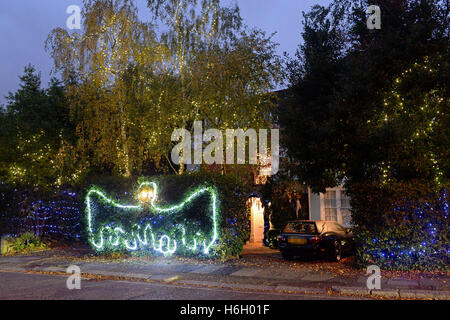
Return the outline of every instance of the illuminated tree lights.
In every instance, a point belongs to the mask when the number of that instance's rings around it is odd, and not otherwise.
[[[188,252],[194,254],[210,255],[212,248],[218,239],[218,199],[216,191],[213,187],[200,187],[190,194],[181,202],[175,205],[167,207],[160,207],[155,204],[158,196],[157,184],[153,182],[142,182],[138,189],[139,205],[123,205],[105,195],[102,191],[95,187],[89,190],[86,197],[86,213],[89,241],[95,250],[100,251],[109,250],[113,251],[120,250],[132,251],[143,250],[152,250],[167,255],[183,252]],[[95,214],[96,207],[93,197],[97,198],[105,206],[121,212],[116,217],[123,217],[124,213],[132,211],[135,219],[140,221],[136,223],[130,223],[128,227],[124,227],[119,221],[104,223],[95,228],[95,219],[100,213]],[[191,219],[184,214],[187,208],[196,200],[205,194],[209,195],[211,215],[206,218],[208,224],[205,229],[205,223]]]

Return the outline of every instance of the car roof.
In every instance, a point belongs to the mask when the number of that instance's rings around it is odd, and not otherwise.
[[[336,224],[344,228],[339,222],[335,221],[317,220],[293,220],[288,222],[289,223],[303,222],[310,223],[315,223],[317,228],[319,228],[321,225],[323,229],[323,225]]]
[[[320,223],[324,223],[328,222],[328,223],[332,222],[336,222],[337,223],[336,221],[332,221],[318,220],[291,220],[293,221],[289,221],[288,223],[295,222],[311,222]]]

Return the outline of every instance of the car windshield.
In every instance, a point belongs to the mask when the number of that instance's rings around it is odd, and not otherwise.
[[[290,222],[286,227],[284,231],[284,232],[289,233],[314,234],[316,233],[316,231],[315,222]]]

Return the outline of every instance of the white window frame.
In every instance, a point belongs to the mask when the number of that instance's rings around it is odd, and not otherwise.
[[[345,191],[345,190],[342,186],[338,186],[340,187],[328,188],[327,187],[326,191],[335,191],[336,197],[337,222],[342,225],[344,225],[343,216],[341,210],[341,208],[346,209],[351,209],[350,207],[348,208],[344,208],[340,205],[342,205],[342,200],[341,202],[342,195]],[[320,201],[321,205],[320,212],[321,220],[326,220],[325,208],[326,206],[326,194],[322,193],[320,193]]]
[[[322,220],[331,221],[337,221],[339,218],[339,206],[340,196],[339,192],[335,188],[331,188],[326,190],[326,193],[324,193],[324,219]],[[328,203],[329,199],[327,199],[327,193],[329,193],[330,192],[334,192],[335,197],[334,198],[334,206],[332,207],[327,208],[330,209],[334,209],[335,213],[335,216],[337,220],[327,220],[327,212],[326,214],[327,206],[327,201]]]

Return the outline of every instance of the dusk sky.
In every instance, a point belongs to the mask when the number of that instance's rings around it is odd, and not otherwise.
[[[24,66],[30,63],[36,67],[42,74],[43,86],[47,85],[52,67],[50,56],[44,49],[44,42],[51,30],[56,27],[65,27],[67,18],[66,9],[69,5],[82,5],[82,0],[21,0],[17,1],[3,0],[0,4],[0,61],[2,61],[0,81],[0,104],[4,104],[7,100],[3,97],[10,91],[14,91],[18,88],[19,76],[23,74]],[[315,4],[327,5],[331,0],[237,0],[245,23],[250,27],[257,27],[269,33],[278,32],[274,39],[279,45],[278,51],[281,56],[285,51],[292,55],[300,42],[301,22],[301,11],[307,11]],[[148,10],[145,6],[146,0],[136,0],[142,19],[148,18]]]

